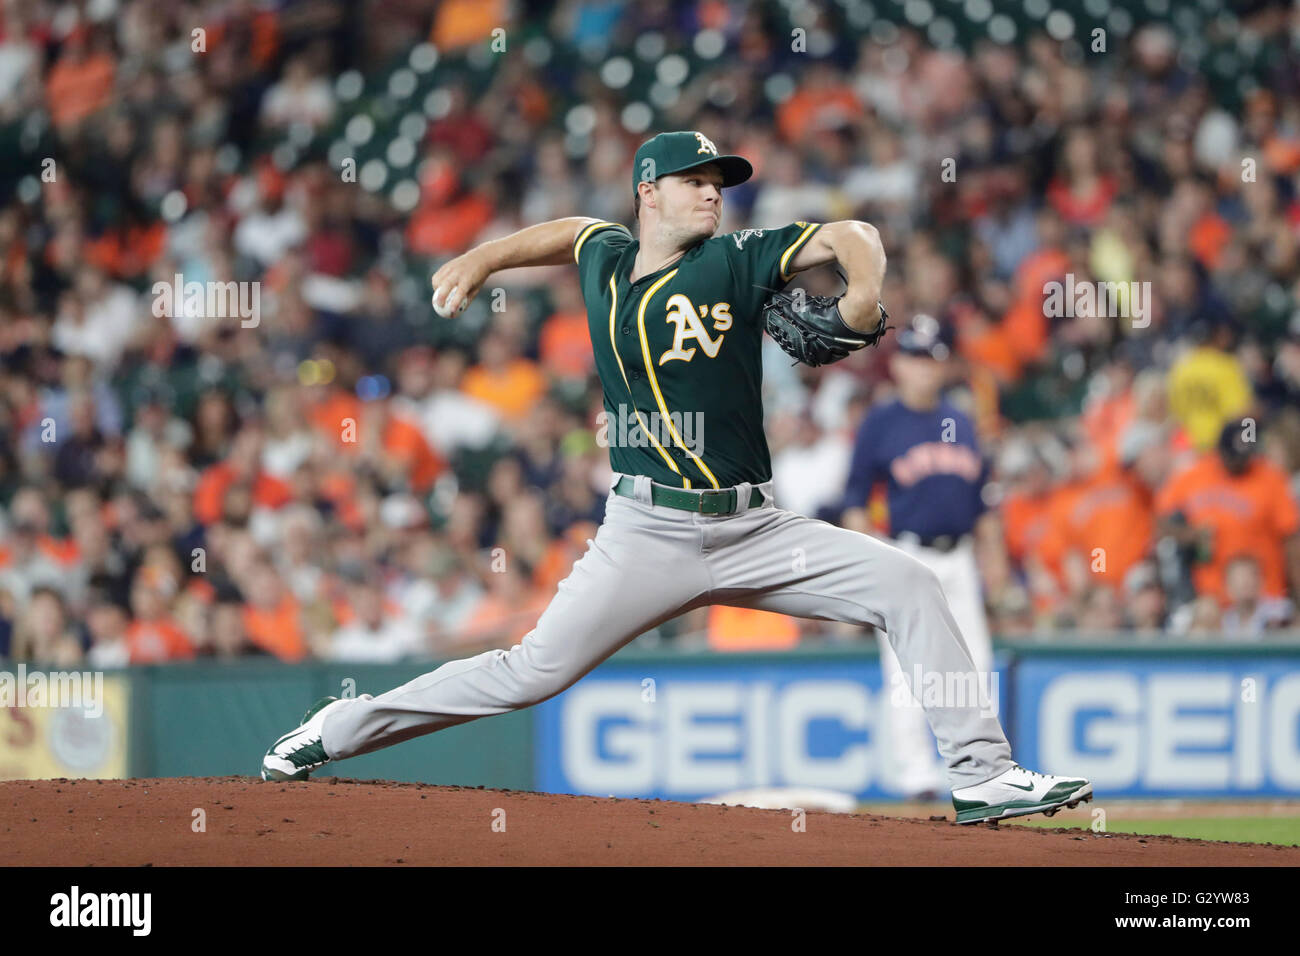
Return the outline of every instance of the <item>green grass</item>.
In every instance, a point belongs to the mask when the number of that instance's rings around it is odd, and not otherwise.
[[[1263,816],[1162,818],[1158,819],[1118,819],[1113,814],[1106,820],[1106,831],[1114,833],[1131,833],[1173,836],[1208,840],[1293,845],[1300,845],[1300,816],[1282,817]],[[1091,830],[1091,820],[1062,821],[1032,817],[1022,821],[1005,821],[1006,824],[1067,829]]]

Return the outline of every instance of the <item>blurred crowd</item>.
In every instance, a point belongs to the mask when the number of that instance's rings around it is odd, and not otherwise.
[[[1204,36],[1249,37],[1265,75],[1212,79],[1161,21],[1111,32],[1106,53],[1043,32],[940,49],[909,23],[846,27],[847,2],[794,5],[809,45],[791,50],[790,6],[717,1],[529,3],[526,21],[498,2],[195,2],[3,0],[0,28],[0,658],[107,666],[247,655],[379,661],[513,645],[530,627],[601,521],[610,470],[596,427],[602,401],[574,270],[558,267],[503,272],[455,325],[432,315],[426,277],[451,254],[542,220],[579,214],[632,224],[631,155],[657,129],[697,129],[756,165],[754,180],[726,192],[721,231],[854,217],[878,226],[890,258],[884,298],[893,316],[937,315],[952,343],[951,395],[971,411],[994,467],[986,496],[999,514],[1012,575],[985,594],[994,633],[1123,632],[1256,638],[1293,624],[1300,590],[1300,50],[1300,6],[1256,2],[1238,16],[1205,14]],[[843,490],[855,431],[869,407],[892,394],[886,344],[825,371],[793,367],[773,345],[766,367],[767,415],[780,505],[835,520],[848,507]],[[346,75],[381,76],[414,48],[479,72],[451,72],[414,123],[418,193],[383,192],[329,152],[292,145],[347,142],[357,108]],[[212,316],[199,303],[160,309],[157,283],[256,283],[255,310]],[[1054,309],[1044,286],[1150,283],[1141,317],[1084,301]],[[654,636],[716,643],[755,622],[705,610],[660,628]],[[627,102],[608,63],[628,57],[650,64],[654,127]],[[790,640],[861,640],[864,636],[810,622],[780,622]],[[498,26],[550,39],[480,57]],[[655,67],[676,50],[713,50],[686,72]],[[834,274],[801,276],[812,292],[839,292]],[[890,522],[878,498],[865,504],[882,535]]]

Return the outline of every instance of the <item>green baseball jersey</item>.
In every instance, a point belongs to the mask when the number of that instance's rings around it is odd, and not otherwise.
[[[596,436],[608,445],[613,469],[675,487],[703,489],[726,487],[742,482],[761,483],[771,479],[771,460],[763,426],[761,346],[764,329],[760,310],[773,289],[781,289],[791,280],[790,262],[821,224],[800,222],[776,229],[747,229],[703,240],[665,269],[628,282],[640,244],[623,225],[601,221],[582,229],[573,244],[604,401],[605,417]]]

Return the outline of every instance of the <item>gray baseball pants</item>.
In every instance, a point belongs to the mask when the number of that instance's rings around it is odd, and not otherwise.
[[[882,541],[775,507],[770,483],[763,485],[764,505],[725,516],[708,516],[651,505],[651,479],[638,476],[635,499],[610,494],[604,523],[531,632],[509,650],[494,650],[446,664],[395,689],[334,710],[323,723],[322,744],[331,759],[344,759],[478,718],[529,707],[562,692],[638,635],[684,612],[710,603],[751,607],[808,618],[874,626],[886,632],[910,688],[917,669],[925,675],[973,675],[976,669],[934,573],[918,560]],[[976,700],[927,701],[926,713],[954,789],[986,781],[1011,767],[1010,748],[994,710]],[[749,501],[751,485],[737,485],[742,509]]]

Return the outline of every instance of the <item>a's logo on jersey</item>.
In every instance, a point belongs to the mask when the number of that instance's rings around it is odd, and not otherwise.
[[[760,237],[764,234],[764,229],[744,229],[731,235],[736,245],[738,250],[743,249],[743,245],[746,240],[751,237]]]
[[[729,302],[717,303],[710,309],[706,304],[696,307],[686,295],[678,293],[667,299],[665,320],[676,325],[673,348],[661,354],[657,364],[661,366],[672,360],[691,361],[697,350],[694,346],[688,349],[684,347],[687,339],[694,339],[709,358],[715,358],[721,348],[724,333],[732,327],[732,320]],[[715,332],[719,333],[716,339],[711,336],[701,320],[711,314]]]
[[[718,149],[708,138],[701,133],[695,132],[694,134],[700,144],[697,154],[706,154],[718,156]]]

